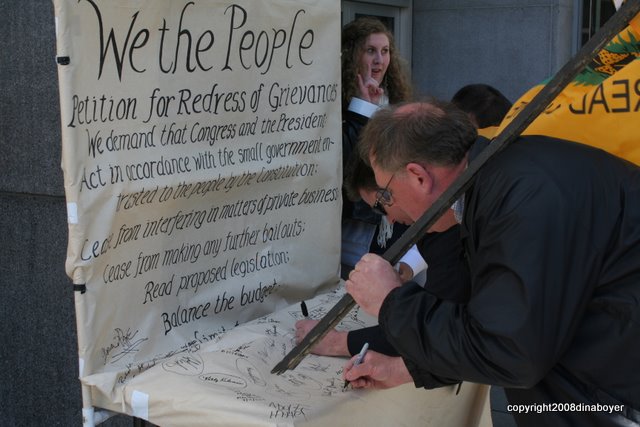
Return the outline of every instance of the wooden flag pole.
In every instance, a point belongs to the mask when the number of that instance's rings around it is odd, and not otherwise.
[[[640,0],[627,0],[622,6],[581,49],[544,87],[531,101],[479,155],[442,195],[434,203],[382,256],[393,265],[401,258],[452,205],[465,191],[471,184],[473,179],[485,163],[515,140],[576,76],[610,40],[625,28],[629,22],[640,10]],[[319,322],[298,345],[294,348],[272,369],[271,373],[281,374],[289,369],[294,369],[309,352],[313,345],[320,340],[341,321],[354,306],[356,301],[347,293]]]

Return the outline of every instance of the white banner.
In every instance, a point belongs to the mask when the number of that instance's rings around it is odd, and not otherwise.
[[[139,1],[55,0],[63,147],[62,163],[69,214],[69,242],[66,269],[75,284],[86,284],[86,292],[78,295],[80,354],[86,375],[112,371],[129,372],[142,361],[158,360],[202,337],[215,335],[316,293],[324,283],[337,283],[341,177],[340,166],[339,7],[336,1]]]

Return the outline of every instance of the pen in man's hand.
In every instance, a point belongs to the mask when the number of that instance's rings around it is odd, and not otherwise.
[[[365,343],[362,348],[355,360],[353,364],[353,368],[354,367],[362,363],[368,349],[369,345],[368,343]],[[350,382],[347,380],[345,380],[343,388],[343,391],[347,391],[346,390]]]
[[[304,317],[308,317],[309,315],[307,307],[305,302],[303,301],[301,301],[301,310]]]

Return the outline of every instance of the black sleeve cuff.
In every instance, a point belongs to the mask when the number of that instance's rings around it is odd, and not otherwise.
[[[369,349],[390,356],[398,356],[397,352],[386,339],[383,332],[380,327],[377,325],[375,326],[349,331],[347,338],[348,351],[352,356],[359,353],[365,343],[369,343]]]
[[[461,383],[461,380],[455,379],[451,379],[437,376],[425,370],[420,368],[410,360],[403,358],[403,360],[414,382],[415,387],[418,388],[433,389]]]

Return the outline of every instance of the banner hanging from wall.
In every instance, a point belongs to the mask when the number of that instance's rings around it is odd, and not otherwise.
[[[313,1],[242,2],[206,1],[139,1],[55,0],[63,145],[62,163],[68,209],[69,239],[66,272],[83,289],[76,297],[83,376],[116,371],[120,378],[131,374],[140,361],[153,361],[203,338],[215,335],[317,293],[324,284],[337,283],[340,207],[340,115],[338,3]]]

